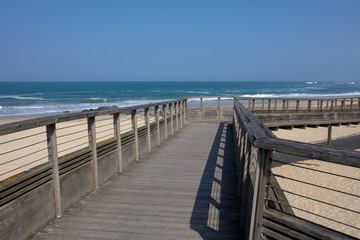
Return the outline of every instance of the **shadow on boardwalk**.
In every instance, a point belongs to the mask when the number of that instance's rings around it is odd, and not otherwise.
[[[203,239],[243,239],[243,232],[239,229],[240,207],[240,199],[237,195],[237,191],[236,170],[234,162],[233,141],[232,124],[227,122],[220,122],[219,127],[210,152],[208,158],[201,180],[197,194],[190,222],[191,228],[199,233]]]

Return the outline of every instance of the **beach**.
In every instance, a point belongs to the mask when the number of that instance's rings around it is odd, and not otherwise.
[[[274,162],[272,172],[287,178],[277,177],[280,188],[289,191],[284,193],[290,205],[297,207],[292,209],[296,216],[306,219],[335,230],[360,238],[360,224],[359,220],[360,204],[360,172],[358,168],[322,161],[302,158],[284,154],[274,153],[274,160],[279,160],[289,164],[278,163]],[[276,136],[280,138],[326,146],[328,133],[327,128],[323,127],[315,128],[285,130],[273,131]],[[360,151],[360,125],[351,125],[349,126],[333,127],[332,132],[332,147],[350,150]],[[324,216],[330,219],[326,219],[319,216]],[[297,180],[295,181],[289,179],[289,178]]]

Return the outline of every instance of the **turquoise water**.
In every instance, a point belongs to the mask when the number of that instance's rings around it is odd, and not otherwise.
[[[186,97],[199,96],[235,96],[278,97],[314,97],[325,96],[332,97],[355,96],[360,96],[360,83],[356,82],[329,83],[303,82],[21,82],[0,82],[0,117],[22,116],[60,113],[66,111],[79,111],[86,109],[97,108],[101,106],[127,106]]]

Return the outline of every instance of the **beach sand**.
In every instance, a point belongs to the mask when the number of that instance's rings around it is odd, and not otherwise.
[[[46,126],[36,128],[6,135],[0,137],[0,181],[32,168],[38,165],[48,162],[48,152],[47,145]],[[87,119],[80,119],[56,124],[57,132],[57,145],[59,158],[75,151],[88,147],[88,132]],[[96,118],[96,138],[98,143],[114,137],[113,116],[100,116]],[[132,128],[130,115],[120,115],[121,134],[129,132]],[[3,124],[30,119],[32,117],[24,118],[0,118],[0,125]],[[138,127],[144,126],[145,122],[144,114],[140,111],[137,118]],[[154,113],[150,113],[150,122],[155,121]]]
[[[359,238],[360,234],[360,169],[332,163],[317,160],[309,159],[278,153],[274,153],[274,159],[283,161],[292,165],[273,162],[273,173],[294,179],[321,186],[321,187],[313,186],[303,183],[293,181],[286,178],[277,177],[280,187],[288,191],[285,193],[290,205],[298,208],[293,210],[296,216],[300,217]],[[273,131],[279,138],[287,139],[302,142],[317,144],[325,146],[327,143],[327,128],[314,128]],[[354,125],[349,126],[333,127],[332,134],[332,147],[360,151],[360,126]],[[302,211],[303,210],[308,211],[335,220],[335,221],[330,220]],[[331,174],[321,173],[310,169],[320,170]],[[334,190],[329,190],[322,187],[330,188]],[[307,169],[299,167],[306,167]],[[332,204],[336,206],[328,205]]]

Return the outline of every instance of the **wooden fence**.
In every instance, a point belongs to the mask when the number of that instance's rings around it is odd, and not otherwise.
[[[261,234],[277,239],[354,239],[353,237],[296,217],[287,209],[295,208],[301,211],[306,211],[310,214],[317,214],[303,209],[299,206],[294,206],[289,204],[284,197],[284,192],[295,194],[291,189],[282,189],[272,180],[274,177],[283,177],[273,173],[271,168],[274,152],[278,153],[287,154],[291,157],[302,157],[360,168],[360,152],[342,150],[290,141],[276,138],[268,128],[257,118],[244,107],[238,100],[234,100],[234,126],[235,146],[237,169],[239,179],[238,192],[241,197],[241,206],[243,219],[241,223],[244,228],[247,239],[260,239]],[[319,200],[317,202],[330,205],[334,207],[339,207],[351,214],[357,214],[360,218],[360,212],[346,207],[341,207],[341,202],[333,203],[329,203]],[[337,221],[326,216],[319,216],[328,220],[337,222],[359,231],[358,227]],[[269,203],[276,204],[281,211],[273,210],[269,208]],[[317,199],[304,196],[298,196],[308,200],[315,200]],[[299,180],[293,179],[293,184],[299,184]],[[336,190],[328,188],[322,187],[330,192]],[[306,184],[312,184],[308,182],[303,182]]]

